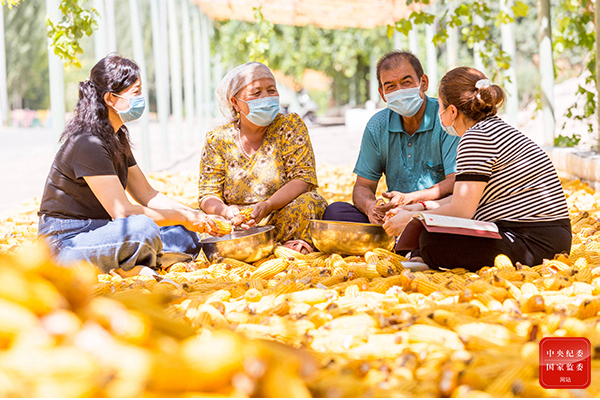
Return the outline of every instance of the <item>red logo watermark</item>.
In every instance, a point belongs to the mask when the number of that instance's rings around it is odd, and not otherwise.
[[[548,337],[542,339],[539,344],[539,383],[543,388],[550,389],[574,388],[579,389],[587,388],[591,382],[591,347],[590,342],[587,338],[581,337]]]

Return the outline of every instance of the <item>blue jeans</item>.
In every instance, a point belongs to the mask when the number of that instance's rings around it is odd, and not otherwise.
[[[38,236],[49,245],[52,255],[56,262],[63,264],[69,264],[79,261],[86,261],[96,266],[106,274],[113,269],[120,268],[127,271],[139,265],[147,266],[153,268],[157,266],[158,257],[161,252],[174,252],[185,253],[195,256],[201,248],[199,235],[186,229],[182,225],[160,227],[149,217],[142,215],[134,215],[113,220],[91,219],[84,220],[56,218],[44,215],[39,218]]]

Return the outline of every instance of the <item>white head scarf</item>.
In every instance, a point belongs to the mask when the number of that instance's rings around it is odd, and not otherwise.
[[[219,109],[226,119],[228,123],[237,120],[237,114],[230,100],[233,97],[244,87],[252,82],[262,78],[269,78],[275,81],[275,79],[269,68],[265,65],[259,62],[249,62],[235,68],[226,75],[217,86],[216,93]]]

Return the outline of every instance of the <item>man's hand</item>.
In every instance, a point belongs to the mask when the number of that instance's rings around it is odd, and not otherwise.
[[[367,216],[369,219],[370,223],[375,224],[379,224],[380,226],[383,222],[383,219],[385,215],[385,212],[380,211],[379,209],[385,206],[377,206],[377,202],[378,201],[374,200],[368,204],[367,209]]]

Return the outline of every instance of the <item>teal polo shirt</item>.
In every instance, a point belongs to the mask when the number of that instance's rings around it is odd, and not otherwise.
[[[438,116],[439,105],[437,99],[426,97],[426,107],[422,122],[417,131],[411,136],[404,129],[400,115],[387,108],[375,114],[368,122],[363,135],[360,152],[354,171],[358,176],[377,182],[384,173],[389,191],[396,191],[407,193],[429,188],[445,179],[447,175],[456,172],[456,151],[460,138],[449,135],[442,130]]]

